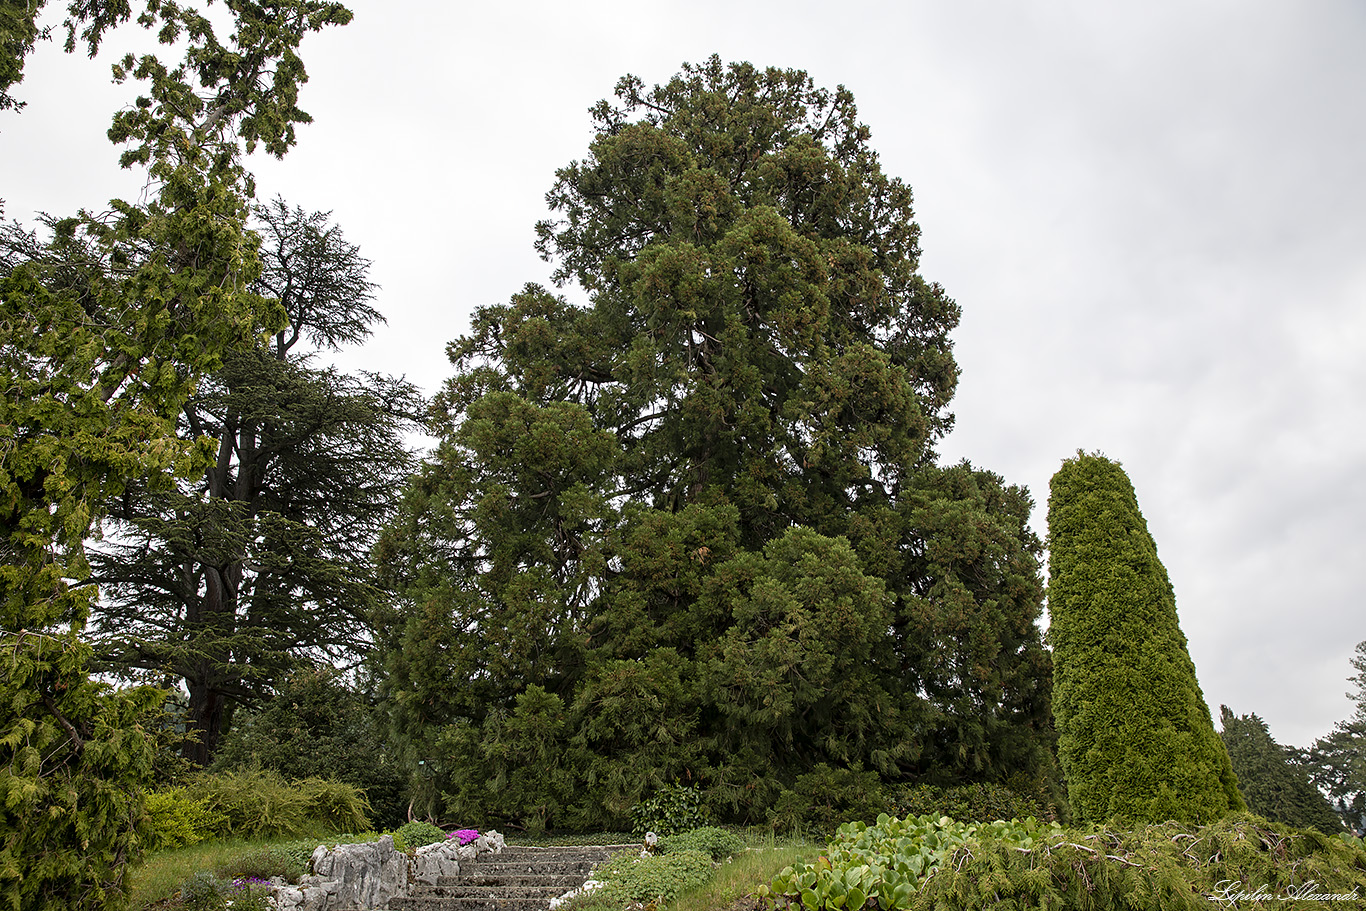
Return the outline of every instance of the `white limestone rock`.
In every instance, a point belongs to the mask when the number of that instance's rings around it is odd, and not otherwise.
[[[445,841],[419,847],[414,853],[411,879],[428,884],[435,884],[439,876],[454,876],[460,873],[460,860],[464,857],[463,850],[458,844],[452,841]]]

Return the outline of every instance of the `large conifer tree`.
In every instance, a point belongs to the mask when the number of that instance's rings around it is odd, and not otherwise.
[[[711,60],[651,90],[631,76],[593,110],[596,135],[585,158],[560,170],[548,198],[557,218],[539,225],[539,248],[589,299],[581,306],[536,285],[476,314],[471,333],[448,347],[457,372],[440,398],[446,421],[439,453],[414,485],[406,523],[385,543],[385,560],[407,603],[388,646],[395,717],[419,756],[460,756],[446,766],[453,811],[574,824],[618,824],[645,791],[675,779],[702,783],[716,808],[737,818],[759,818],[785,786],[814,765],[873,768],[885,778],[995,779],[1046,774],[1049,761],[1048,663],[1035,622],[1041,612],[1040,545],[1027,526],[1028,494],[973,466],[936,467],[934,445],[953,422],[947,407],[958,378],[949,340],[959,307],[918,272],[919,245],[908,186],[884,174],[848,91],[818,89],[804,73]],[[516,761],[552,731],[563,740],[555,774],[518,784]]]
[[[1240,790],[1250,810],[1269,819],[1302,828],[1314,827],[1328,835],[1343,831],[1342,821],[1324,795],[1315,788],[1305,770],[1298,765],[1292,752],[1276,742],[1272,737],[1265,721],[1255,714],[1237,716],[1226,706],[1221,706],[1221,738],[1227,748]]]
[[[1101,456],[1078,453],[1053,476],[1049,506],[1049,639],[1053,649],[1054,683],[1053,710],[1058,732],[1058,752],[1074,817],[1087,822],[1113,818],[1136,823],[1169,820],[1203,823],[1244,807],[1227,753],[1214,729],[1177,617],[1174,592],[1143,517],[1132,486],[1120,465]]]
[[[181,407],[180,431],[187,439],[212,440],[214,460],[196,477],[166,492],[131,483],[110,510],[111,539],[92,552],[93,578],[102,588],[91,631],[106,673],[184,687],[189,697],[184,722],[196,736],[183,746],[186,759],[209,765],[236,706],[256,703],[298,666],[356,664],[368,645],[369,615],[378,595],[369,554],[380,527],[393,514],[400,486],[416,464],[403,439],[423,406],[418,392],[402,379],[366,373],[350,375],[312,363],[315,353],[362,341],[383,318],[371,305],[374,287],[367,279],[369,263],[323,212],[308,213],[277,200],[254,209],[254,223],[263,236],[263,270],[252,290],[279,303],[288,320],[268,339],[232,352]]]

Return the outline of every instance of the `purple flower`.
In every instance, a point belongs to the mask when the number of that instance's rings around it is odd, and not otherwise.
[[[450,833],[446,836],[448,840],[454,839],[458,840],[459,845],[464,846],[476,840],[479,836],[479,832],[474,829],[461,829]]]

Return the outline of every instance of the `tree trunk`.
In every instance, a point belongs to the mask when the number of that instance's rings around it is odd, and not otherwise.
[[[206,768],[212,761],[220,743],[227,717],[228,697],[221,690],[204,680],[189,680],[188,684],[189,692],[189,703],[186,720],[187,731],[198,735],[194,741],[187,740],[182,747],[182,758]]]

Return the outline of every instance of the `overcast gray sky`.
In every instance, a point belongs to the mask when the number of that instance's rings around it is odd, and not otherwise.
[[[942,447],[945,460],[967,458],[1034,492],[1036,529],[1043,535],[1049,477],[1076,449],[1099,450],[1125,465],[1167,568],[1207,702],[1263,715],[1279,742],[1304,746],[1348,715],[1349,656],[1366,634],[1361,593],[1366,541],[1366,2],[1100,2],[717,2],[451,3],[432,0],[354,0],[355,22],[303,45],[311,80],[300,103],[316,117],[285,162],[257,161],[260,196],[331,212],[371,260],[388,326],[342,364],[405,374],[431,393],[449,373],[443,345],[466,330],[472,307],[502,301],[528,281],[549,281],[531,243],[555,169],[584,154],[591,132],[586,109],[628,72],[654,84],[705,56],[806,69],[819,84],[851,88],[886,169],[915,188],[925,277],[943,284],[964,310],[954,344],[963,375],[955,406],[959,425]],[[15,93],[30,103],[22,115],[0,114],[0,191],[9,217],[28,222],[39,209],[63,215],[140,192],[137,177],[120,171],[103,131],[131,89],[110,84],[107,58],[91,62],[44,45]]]

